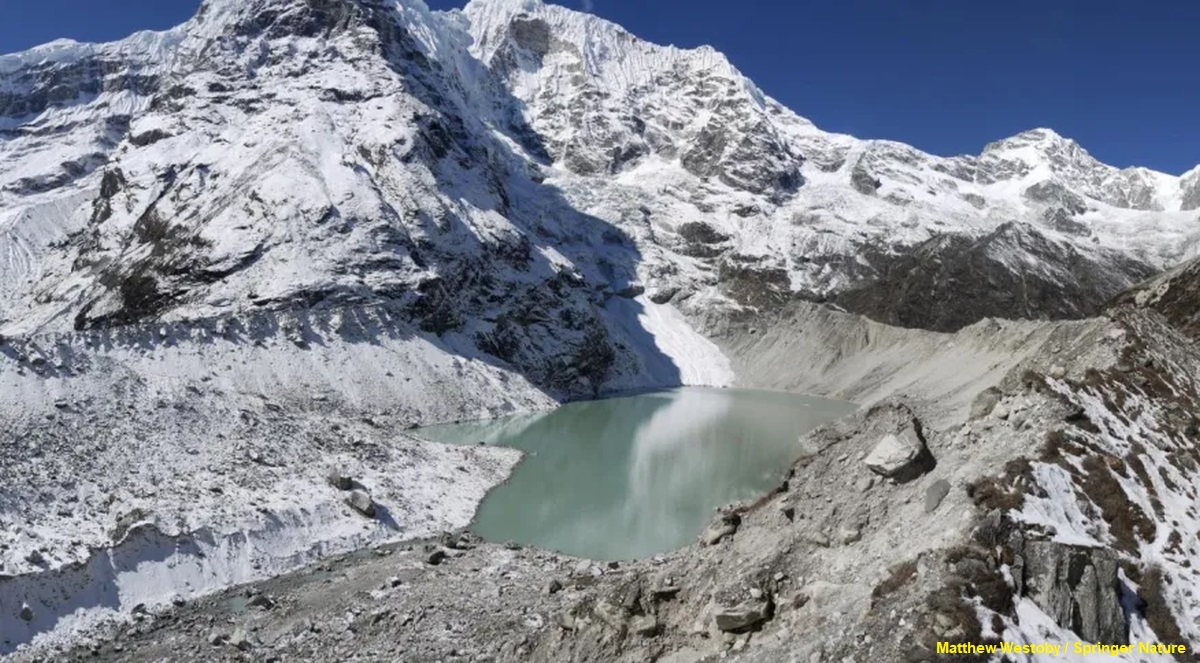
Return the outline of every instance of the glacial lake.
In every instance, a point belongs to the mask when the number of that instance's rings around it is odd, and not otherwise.
[[[487,421],[428,427],[413,431],[419,438],[457,444],[488,444],[520,449],[526,454],[508,481],[492,490],[480,506],[471,529],[485,540],[533,545],[591,559],[619,561],[672,551],[693,541],[710,520],[716,507],[739,500],[756,498],[777,485],[798,455],[798,436],[855,411],[855,404],[788,393],[733,389],[683,388],[631,396],[568,404],[548,412]]]

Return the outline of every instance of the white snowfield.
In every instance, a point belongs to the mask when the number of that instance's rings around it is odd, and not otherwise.
[[[486,490],[504,477],[518,458],[499,449],[430,445],[403,435],[407,426],[549,409],[566,397],[659,386],[735,384],[734,364],[688,320],[740,307],[724,290],[726,272],[745,264],[783,274],[777,289],[820,296],[845,290],[873,275],[865,250],[894,256],[939,235],[982,237],[1015,220],[1099,265],[1127,258],[1157,269],[1200,253],[1200,167],[1182,176],[1106,166],[1054,131],[1039,128],[987,146],[979,156],[938,157],[898,143],[827,133],[768,97],[711,47],[689,50],[648,44],[608,21],[535,0],[474,0],[461,11],[432,12],[420,1],[206,0],[195,18],[176,28],[101,45],[59,41],[0,59],[0,491],[0,575],[0,614],[0,657],[21,645],[54,643],[113,617],[286,571],[330,553],[465,526]],[[364,520],[324,478],[340,465],[370,491],[385,517]],[[1025,518],[1056,523],[1079,543],[1097,536],[1070,509],[1032,503]],[[1048,269],[1018,247],[1004,261],[1018,274]]]

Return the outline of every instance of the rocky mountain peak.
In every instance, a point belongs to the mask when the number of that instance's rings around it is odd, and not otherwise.
[[[268,37],[294,36],[299,37],[319,37],[343,30],[361,21],[370,11],[390,8],[388,3],[378,0],[205,0],[194,21],[205,28],[201,31],[208,34],[219,31],[241,36],[263,34]]]
[[[592,176],[617,174],[650,162],[679,163],[685,171],[699,178],[780,200],[794,192],[803,180],[798,168],[804,162],[771,118],[768,99],[722,55],[711,48],[681,49],[646,43],[610,21],[559,6],[518,0],[475,0],[462,13],[472,38],[471,52],[501,79],[526,108],[534,130],[541,136],[551,158],[578,175]]]
[[[542,0],[471,0],[464,7],[463,12],[474,14],[484,11],[499,11],[511,13],[534,12],[546,6]]]
[[[1181,209],[1187,211],[1200,209],[1200,166],[1199,166],[1183,174],[1180,179]]]
[[[1174,207],[1174,177],[1145,168],[1120,169],[1103,163],[1095,158],[1077,142],[1047,128],[1036,128],[987,145],[981,156],[981,163],[996,175],[997,181],[1030,178],[1040,181],[1052,179],[1081,194],[1120,208],[1151,211],[1163,210]]]
[[[1076,142],[1063,136],[1051,128],[1043,127],[1038,127],[1021,132],[1010,138],[1000,142],[1048,145],[1052,145],[1066,143],[1072,143]]]
[[[520,40],[534,26],[551,41],[558,42],[558,51],[569,50],[577,53],[579,60],[579,74],[604,81],[607,86],[627,86],[644,84],[648,75],[666,65],[689,62],[752,87],[748,80],[732,66],[723,54],[708,46],[686,49],[654,44],[642,40],[617,24],[597,16],[537,0],[473,0],[460,12],[469,22],[469,30],[474,40],[472,51],[486,63],[515,38],[525,47],[536,51],[543,50],[531,42]]]
[[[1005,139],[988,144],[984,149],[982,155],[1008,160],[1018,160],[1023,161],[1032,168],[1042,165],[1060,169],[1071,166],[1089,168],[1103,165],[1097,161],[1075,141],[1064,137],[1051,129],[1045,128],[1034,128]]]

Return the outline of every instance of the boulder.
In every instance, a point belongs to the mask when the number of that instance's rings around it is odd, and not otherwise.
[[[926,491],[924,505],[926,513],[933,513],[940,505],[949,492],[951,487],[949,482],[944,479],[933,482]]]
[[[897,432],[885,434],[879,441],[865,460],[866,465],[875,473],[902,483],[912,480],[931,470],[936,463],[927,448],[915,419]]]
[[[825,531],[819,530],[811,530],[800,533],[801,540],[811,545],[818,547],[826,548],[830,546],[831,540],[829,536]]]
[[[1113,552],[1108,549],[1069,545],[1050,541],[1026,541],[1024,547],[1023,585],[1025,594],[1059,625],[1074,632],[1084,641],[1117,644],[1129,643],[1125,617],[1120,601],[1121,594],[1117,560]]]
[[[970,420],[981,419],[988,416],[1000,401],[1002,397],[1000,390],[994,387],[989,387],[978,394],[972,403],[970,413]]]
[[[24,621],[28,622],[32,621],[34,617],[34,613],[31,607],[27,603],[23,603],[19,612],[19,618]]]
[[[597,601],[593,608],[593,613],[596,618],[619,633],[624,634],[628,628],[629,612],[624,606],[620,605],[609,599],[602,599]]]
[[[438,538],[439,545],[449,550],[464,550],[469,549],[469,544],[461,534],[453,532],[443,532]]]
[[[618,297],[632,299],[642,295],[646,291],[645,286],[639,283],[632,283],[623,288],[616,293]]]
[[[569,612],[564,612],[559,615],[558,622],[561,628],[568,631],[574,631],[578,626],[576,618]]]
[[[758,599],[750,598],[735,605],[718,605],[713,613],[715,624],[718,630],[725,632],[739,632],[750,630],[771,618],[772,604],[770,598],[765,596]]]
[[[658,304],[667,304],[679,294],[681,288],[669,286],[663,287],[650,291],[648,296],[651,302]]]
[[[344,491],[348,491],[354,488],[355,483],[352,477],[346,472],[340,468],[336,468],[327,473],[327,479],[330,485],[339,490]]]
[[[630,630],[639,635],[646,636],[652,636],[658,633],[660,625],[656,616],[652,614],[635,616],[630,624]]]
[[[699,537],[701,544],[707,546],[714,545],[725,538],[734,534],[740,525],[741,518],[738,513],[730,511],[721,511]]]
[[[778,505],[778,509],[781,515],[789,522],[793,522],[795,518],[796,512],[794,504],[789,502],[785,502]]]
[[[234,631],[228,641],[229,645],[241,651],[250,651],[253,647],[253,643],[247,634],[244,628],[239,626]]]
[[[655,601],[664,601],[673,599],[679,594],[681,587],[668,584],[661,584],[652,588],[651,595]]]
[[[853,523],[852,525],[845,525],[839,528],[838,533],[838,540],[844,545],[848,545],[860,541],[862,537],[862,527]]]
[[[353,490],[347,498],[347,503],[354,509],[363,515],[370,518],[374,518],[377,510],[376,505],[373,500],[367,492],[362,490]]]

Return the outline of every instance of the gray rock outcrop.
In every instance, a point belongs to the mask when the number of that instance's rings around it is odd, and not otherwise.
[[[848,310],[887,324],[941,331],[955,331],[988,317],[1011,318],[1079,318],[1096,314],[1113,295],[1154,274],[1155,268],[1132,255],[1110,254],[1094,257],[1063,243],[1031,223],[1006,221],[984,236],[974,237],[938,234],[900,254],[881,246],[864,246],[859,257],[871,265],[876,277],[834,295],[833,301]],[[1008,257],[1019,254],[1030,255],[1031,269],[1018,272],[1011,268]]]
[[[866,169],[859,165],[854,168],[851,173],[851,186],[859,192],[865,195],[874,195],[882,184],[879,180],[870,174]]]
[[[1049,541],[1028,541],[1024,547],[1024,588],[1026,595],[1061,626],[1069,629],[1086,641],[1113,644],[1124,644],[1128,642],[1126,618],[1121,606],[1117,559],[1111,550],[1068,545]]]
[[[1200,208],[1200,168],[1196,168],[1185,175],[1180,184],[1182,198],[1181,205],[1181,210],[1194,210]]]

